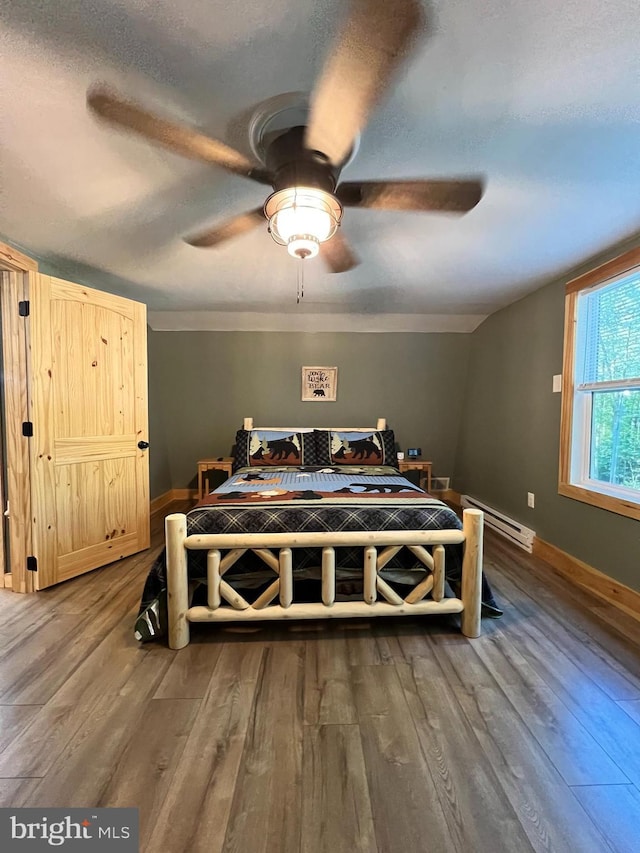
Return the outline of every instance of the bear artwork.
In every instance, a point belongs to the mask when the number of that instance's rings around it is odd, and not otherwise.
[[[350,446],[353,460],[359,458],[359,459],[368,458],[373,454],[379,455],[379,449],[374,442],[372,436],[357,440],[350,441]]]
[[[371,484],[369,483],[359,483],[355,482],[335,491],[336,494],[341,493],[351,493],[356,494],[360,492],[355,491],[361,489],[366,493],[372,493],[374,492],[388,494],[398,494],[402,492],[420,492],[421,490],[409,485],[390,483]]]
[[[324,397],[326,396],[324,391],[322,388],[318,388],[313,391],[314,396],[319,397]]]
[[[269,450],[272,460],[282,460],[288,457],[289,455],[298,456],[298,449],[293,441],[293,436],[282,439],[272,440],[269,441]]]

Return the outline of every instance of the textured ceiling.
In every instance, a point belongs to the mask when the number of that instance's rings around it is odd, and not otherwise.
[[[201,128],[250,155],[248,121],[262,101],[285,92],[311,90],[340,21],[340,0],[254,0],[236,3],[195,0],[0,0],[0,234],[25,250],[47,260],[71,277],[140,299],[155,311],[285,314],[452,315],[482,317],[511,302],[590,255],[638,231],[640,224],[640,15],[637,0],[537,0],[440,0],[429,5],[430,32],[363,133],[357,155],[342,175],[347,179],[486,176],[486,193],[478,207],[464,217],[347,209],[342,230],[363,262],[354,271],[331,276],[318,259],[304,264],[304,300],[296,304],[298,264],[260,228],[212,251],[184,245],[180,237],[264,202],[264,186],[185,159],[100,124],[85,108],[86,89],[101,80],[152,109]]]

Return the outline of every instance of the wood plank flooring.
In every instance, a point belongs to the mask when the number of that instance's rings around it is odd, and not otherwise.
[[[555,575],[546,564],[488,534],[484,566],[506,615],[498,621],[483,620],[483,637],[469,641],[458,632],[455,617],[244,626],[192,626],[192,645],[175,653],[162,644],[137,644],[132,629],[146,573],[161,546],[161,527],[156,524],[151,550],[30,597],[0,590],[0,806],[136,806],[140,809],[141,850],[150,853],[478,853],[637,853],[640,849],[640,623]]]

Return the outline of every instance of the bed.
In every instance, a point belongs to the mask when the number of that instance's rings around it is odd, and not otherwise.
[[[394,435],[380,419],[375,428],[306,430],[256,427],[247,419],[236,437],[234,474],[187,513],[175,513],[165,519],[166,551],[156,568],[156,586],[162,587],[165,571],[169,647],[177,650],[189,644],[189,623],[347,618],[434,614],[460,614],[460,628],[467,637],[480,636],[483,513],[473,509],[464,510],[462,523],[453,510],[409,481],[397,471]],[[138,637],[149,627],[152,609],[141,606]],[[200,602],[194,594],[196,587],[200,589]]]

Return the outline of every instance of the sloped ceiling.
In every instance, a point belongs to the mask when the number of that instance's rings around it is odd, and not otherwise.
[[[487,192],[478,207],[464,217],[347,209],[342,230],[363,262],[352,272],[331,276],[318,259],[304,264],[304,298],[297,303],[299,265],[260,228],[214,250],[194,249],[181,240],[184,235],[264,202],[263,186],[177,156],[97,122],[85,106],[86,89],[101,80],[156,111],[199,127],[250,155],[248,125],[253,111],[268,98],[291,91],[309,92],[322,67],[345,4],[335,0],[252,0],[234,3],[205,0],[2,0],[0,71],[0,234],[73,278],[146,301],[159,328],[171,327],[170,316],[216,318],[231,328],[239,317],[286,317],[292,325],[324,314],[324,325],[347,323],[350,315],[367,315],[394,329],[403,316],[420,326],[419,316],[468,330],[489,314],[640,228],[640,14],[636,0],[537,0],[440,0],[428,6],[430,28],[394,89],[363,132],[357,154],[342,176],[348,179],[432,177],[485,175]]]

